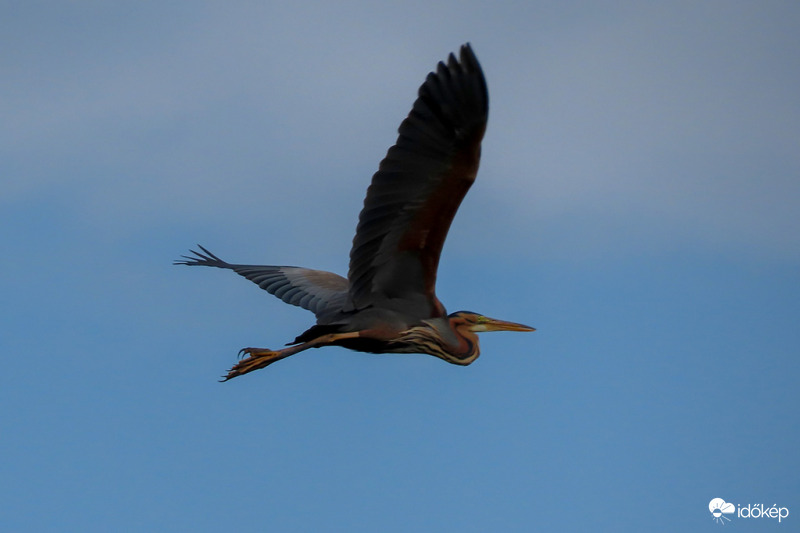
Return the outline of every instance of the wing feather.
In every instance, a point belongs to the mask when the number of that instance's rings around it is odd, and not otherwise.
[[[192,251],[193,256],[183,256],[184,260],[176,261],[176,264],[195,266],[210,266],[229,269],[257,284],[258,286],[289,304],[298,306],[314,313],[319,318],[334,315],[341,311],[347,299],[349,283],[346,279],[334,273],[291,266],[248,265],[230,264],[222,260],[200,245],[202,252]]]
[[[414,313],[420,316],[443,316],[445,311],[435,294],[436,273],[443,244],[451,223],[462,200],[475,178],[479,166],[480,146],[488,116],[488,93],[481,68],[469,44],[461,47],[459,61],[451,53],[446,64],[440,61],[436,70],[428,75],[408,116],[399,126],[397,143],[391,147],[372,179],[360,217],[350,256],[348,308],[361,309],[377,304]]]

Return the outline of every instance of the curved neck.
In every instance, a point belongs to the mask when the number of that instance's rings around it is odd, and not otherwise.
[[[459,364],[468,364],[474,361],[479,356],[480,352],[479,340],[477,334],[469,330],[467,325],[466,324],[460,325],[455,328],[456,335],[458,336],[458,356],[460,360]]]
[[[448,318],[443,320],[429,321],[424,325],[414,327],[405,332],[400,340],[409,351],[433,355],[453,364],[468,365],[474,361],[480,355],[478,336],[468,329],[469,325],[459,318]]]

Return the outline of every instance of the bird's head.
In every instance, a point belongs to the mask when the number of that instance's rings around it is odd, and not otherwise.
[[[495,319],[472,312],[466,311],[459,311],[449,315],[448,318],[453,325],[461,325],[466,327],[471,332],[512,331],[529,332],[534,331],[536,329],[522,324]]]

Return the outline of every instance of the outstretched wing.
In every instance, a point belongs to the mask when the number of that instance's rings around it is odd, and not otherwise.
[[[285,302],[311,311],[319,318],[323,316],[341,312],[347,298],[349,284],[346,279],[334,273],[291,266],[271,266],[228,264],[203,247],[198,245],[202,252],[191,251],[194,256],[181,256],[185,259],[173,263],[191,266],[208,266],[229,269],[254,282],[261,288],[276,296]]]
[[[480,147],[488,116],[488,94],[482,70],[470,46],[461,46],[459,61],[452,53],[446,63],[440,62],[436,71],[428,75],[408,116],[401,124],[396,144],[389,149],[368,189],[350,255],[350,297],[348,309],[361,309],[374,305],[410,312],[421,317],[443,316],[446,312],[434,293],[440,253],[452,220],[462,200],[475,179],[479,165]]]

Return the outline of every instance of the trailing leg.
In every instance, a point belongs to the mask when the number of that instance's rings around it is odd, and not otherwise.
[[[221,381],[223,382],[239,376],[265,367],[279,360],[290,356],[310,348],[315,348],[333,344],[339,340],[358,337],[361,332],[349,332],[347,333],[341,333],[327,334],[297,345],[275,351],[267,349],[253,348],[245,348],[240,351],[240,355],[247,355],[247,357],[241,360],[229,370],[227,375]]]

